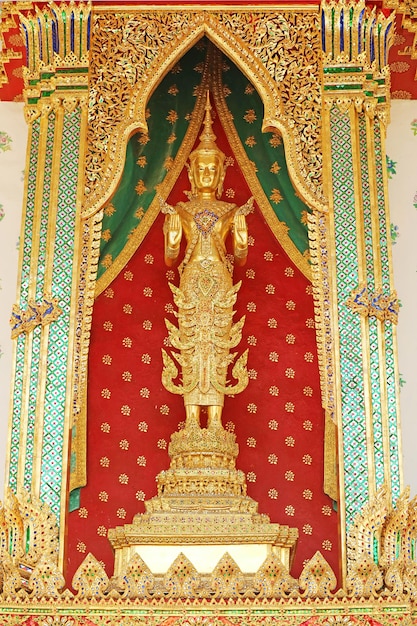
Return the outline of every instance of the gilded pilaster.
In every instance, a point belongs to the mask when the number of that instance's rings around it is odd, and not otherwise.
[[[335,389],[335,418],[339,428],[339,456],[343,461],[340,483],[341,501],[345,502],[345,525],[348,530],[354,518],[382,485],[386,485],[388,502],[396,502],[401,490],[400,445],[398,437],[398,380],[395,356],[395,325],[397,321],[398,303],[392,284],[392,276],[385,168],[384,136],[389,107],[389,77],[387,58],[394,16],[387,17],[365,7],[365,3],[332,2],[322,4],[323,82],[324,109],[328,112],[324,119],[323,135],[329,138],[329,155],[331,166],[324,170],[326,188],[329,196],[328,238],[333,304],[329,303],[328,312],[333,328],[334,344],[333,359],[340,383]]]
[[[27,65],[25,72],[25,113],[29,128],[28,165],[20,260],[20,282],[19,299],[12,312],[12,336],[16,338],[14,385],[9,438],[8,483],[15,492],[22,488],[49,504],[59,523],[66,511],[69,435],[74,415],[73,394],[76,365],[73,358],[74,352],[81,228],[81,202],[83,191],[83,168],[87,119],[90,6],[84,3],[52,4],[45,10],[36,9],[35,15],[20,16],[23,35],[26,43]],[[60,524],[60,557],[62,561],[64,524]]]

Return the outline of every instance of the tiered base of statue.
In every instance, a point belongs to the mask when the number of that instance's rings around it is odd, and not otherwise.
[[[246,494],[246,482],[244,473],[234,467],[238,451],[234,435],[219,427],[215,429],[202,429],[194,425],[172,435],[169,450],[171,468],[157,475],[158,495],[145,503],[146,513],[136,515],[132,523],[111,529],[108,536],[115,551],[115,576],[120,575],[135,554],[139,555],[153,574],[165,574],[178,557],[188,559],[198,573],[207,574],[212,572],[222,559],[233,561],[243,574],[255,574],[269,556],[275,555],[289,571],[298,535],[297,529],[270,523],[268,516],[258,513],[258,504]]]

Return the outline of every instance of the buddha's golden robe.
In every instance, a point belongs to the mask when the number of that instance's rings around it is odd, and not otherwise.
[[[185,405],[224,405],[224,395],[240,391],[247,385],[246,353],[236,362],[233,372],[239,383],[230,387],[226,386],[227,368],[236,355],[229,351],[239,343],[244,319],[232,324],[233,310],[240,284],[233,285],[232,280],[233,265],[226,252],[226,241],[228,234],[234,230],[234,217],[242,209],[230,203],[197,198],[185,203],[179,203],[174,210],[180,217],[181,223],[187,242],[185,256],[179,268],[180,276],[179,289],[170,284],[178,310],[178,328],[167,322],[171,344],[181,352],[172,354],[182,367],[182,385],[173,389],[172,380],[167,384],[167,361],[168,355],[164,354],[165,366],[163,382],[170,391],[183,394]],[[235,247],[235,254],[239,254]]]

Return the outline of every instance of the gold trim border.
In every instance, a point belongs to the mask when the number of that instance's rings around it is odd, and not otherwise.
[[[220,12],[229,11],[235,11],[252,13],[254,9],[265,11],[277,10],[277,4],[262,3],[254,5],[228,4],[199,4],[195,3],[185,4],[168,4],[164,5],[156,4],[134,4],[134,10],[140,12],[172,12],[173,10],[193,12],[197,11],[208,12],[216,11]],[[118,4],[108,4],[99,6],[93,3],[92,10],[94,14],[106,13],[112,10],[117,13],[132,12],[132,5]],[[294,4],[283,4],[279,3],[279,10],[288,12],[319,13],[319,5],[311,4],[312,5]]]

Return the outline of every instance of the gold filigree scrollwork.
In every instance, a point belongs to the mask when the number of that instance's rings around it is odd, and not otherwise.
[[[130,133],[137,129],[146,130],[145,108],[152,91],[166,71],[202,36],[207,35],[257,85],[265,106],[264,130],[278,129],[283,135],[286,142],[288,166],[296,185],[309,204],[323,210],[321,141],[320,130],[321,95],[319,30],[316,15],[311,12],[236,12],[224,11],[147,12],[124,14],[101,12],[94,17],[94,32],[90,79],[90,114],[84,216],[92,215],[114,190],[123,165],[125,142]]]
[[[280,104],[281,116],[274,119],[266,108],[263,129],[268,130],[278,129],[283,134],[286,141],[286,157],[289,169],[297,187],[304,196],[307,203],[314,207],[324,209],[320,203],[324,202],[322,186],[321,115],[320,49],[318,16],[313,13],[293,12],[271,13],[243,13],[221,14],[221,23],[225,25],[228,32],[237,33],[240,39],[253,56],[261,61],[276,86],[277,100]],[[266,99],[260,88],[261,95],[265,103]]]
[[[395,290],[388,295],[384,294],[383,289],[381,288],[376,289],[374,293],[369,293],[366,284],[361,284],[353,291],[345,303],[350,309],[364,317],[375,317],[381,321],[388,321],[394,324],[398,324],[399,303],[396,291]]]
[[[45,326],[57,320],[62,313],[62,309],[58,306],[58,298],[52,297],[51,294],[45,294],[41,303],[37,303],[32,299],[28,301],[28,307],[24,310],[19,307],[15,304],[12,308],[12,314],[10,319],[11,331],[11,338],[13,339],[23,333],[29,333],[36,327],[40,325]]]

